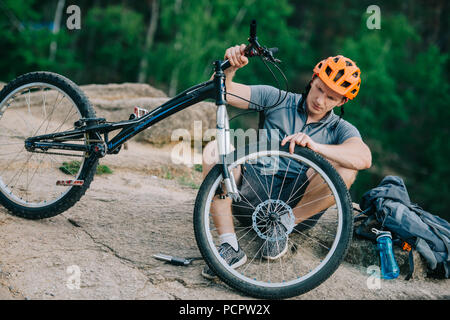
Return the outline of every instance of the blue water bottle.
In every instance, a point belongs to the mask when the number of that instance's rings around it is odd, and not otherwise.
[[[392,242],[392,234],[388,231],[380,231],[374,228],[372,230],[377,236],[377,248],[380,254],[381,268],[381,277],[384,279],[394,279],[398,277],[400,271],[394,256]]]

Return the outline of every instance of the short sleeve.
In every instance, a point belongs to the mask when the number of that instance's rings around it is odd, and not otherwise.
[[[335,144],[341,144],[350,138],[355,137],[361,138],[361,136],[357,128],[347,121],[341,119],[338,124],[335,130]]]
[[[267,107],[273,106],[273,105],[282,100],[286,92],[282,91],[272,86],[264,85],[250,85],[251,91],[251,96],[249,105],[249,109],[260,111]]]

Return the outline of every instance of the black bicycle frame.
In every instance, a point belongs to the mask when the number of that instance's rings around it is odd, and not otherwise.
[[[125,142],[139,133],[171,115],[189,107],[201,101],[208,99],[215,99],[217,105],[225,103],[225,76],[222,71],[226,69],[231,65],[227,60],[223,61],[215,61],[216,71],[219,76],[215,76],[214,80],[210,80],[194,86],[184,91],[160,106],[154,109],[142,117],[137,119],[109,123],[91,124],[97,119],[84,119],[88,125],[73,130],[31,137],[25,140],[25,146],[27,150],[32,151],[36,149],[46,150],[51,149],[58,149],[91,152],[90,146],[86,145],[58,142],[61,141],[81,138],[86,134],[95,135],[96,138],[101,139],[100,134],[105,134],[106,153],[110,154],[117,153],[118,148]],[[108,132],[122,129],[122,130],[108,142]]]
[[[115,130],[118,128],[123,127],[123,129],[112,139],[107,144],[108,153],[111,153],[123,143],[137,134],[171,115],[189,107],[199,102],[210,98],[214,100],[215,94],[215,87],[212,80],[192,87],[179,94],[165,103],[151,111],[139,119],[119,122],[110,124],[111,128],[109,131]]]

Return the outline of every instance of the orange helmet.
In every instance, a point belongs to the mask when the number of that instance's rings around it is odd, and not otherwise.
[[[316,75],[332,90],[352,100],[359,92],[361,80],[360,77],[360,70],[352,60],[341,55],[336,55],[338,56],[328,58],[323,60],[316,65],[313,71],[314,72],[313,79]]]

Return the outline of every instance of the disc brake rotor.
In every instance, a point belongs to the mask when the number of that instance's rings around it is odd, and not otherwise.
[[[252,215],[252,227],[261,239],[271,241],[279,241],[286,238],[292,231],[295,225],[295,217],[291,207],[281,200],[268,199],[258,205]],[[286,231],[284,232],[278,232],[274,233],[268,232],[268,228],[272,228],[277,225],[283,225]],[[276,229],[280,231],[280,228]]]

